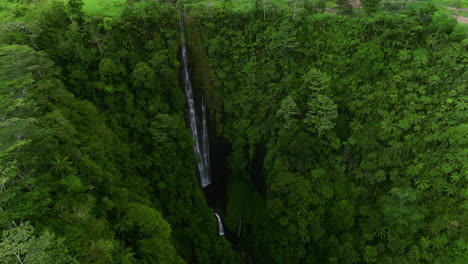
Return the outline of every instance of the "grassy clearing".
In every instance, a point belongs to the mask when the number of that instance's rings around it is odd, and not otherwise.
[[[439,6],[436,6],[437,12],[437,13],[453,17],[455,16],[459,16],[468,17],[468,12],[464,11],[460,11],[455,9]],[[407,5],[406,9],[415,9],[415,10],[423,8],[428,4],[421,2],[411,2]]]
[[[234,0],[227,2],[222,1],[218,0],[194,0],[190,1],[186,1],[184,6],[191,8],[195,10],[205,10],[209,9],[218,10],[223,8],[224,6],[229,7],[230,10],[234,12],[244,12],[252,10],[255,6],[253,1],[247,0]]]
[[[461,16],[468,17],[468,11],[454,11],[453,14]]]
[[[86,14],[94,16],[119,16],[123,10],[125,6],[125,0],[83,0],[84,4],[83,9],[84,10]]]
[[[221,8],[225,6],[229,8],[230,11],[239,13],[252,11],[256,8],[255,1],[249,0],[232,0],[228,1],[214,0],[192,0],[190,1],[186,1],[186,6],[198,9],[205,9],[210,8],[217,9]],[[284,0],[266,0],[265,4],[267,9],[274,6],[280,9],[292,9],[292,7],[288,1]],[[260,4],[261,8],[263,4],[263,0]]]
[[[431,0],[426,2],[432,2],[435,4],[441,4],[449,6],[452,6],[458,8],[468,8],[468,0]]]

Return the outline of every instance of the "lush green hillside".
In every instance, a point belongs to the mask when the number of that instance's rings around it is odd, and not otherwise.
[[[430,7],[409,10],[401,14],[384,12],[365,15],[355,11],[355,18],[327,14],[309,15],[321,11],[298,5],[294,18],[294,8],[284,12],[273,7],[231,11],[226,7],[193,5],[192,27],[201,35],[214,85],[205,90],[216,90],[223,100],[223,134],[233,148],[227,160],[231,179],[227,210],[228,226],[233,232],[242,218],[246,230],[241,245],[260,263],[422,263],[426,261],[438,263],[463,263],[466,258],[466,229],[462,224],[466,219],[466,164],[467,128],[466,100],[467,74],[466,31],[454,20]],[[257,182],[257,190],[247,187]]]
[[[391,8],[382,1],[362,1],[363,8],[353,9],[348,1],[335,1],[336,8],[326,11],[330,4],[319,0],[133,1],[31,0],[27,1],[0,0],[0,263],[203,263],[464,263],[468,259],[467,222],[468,70],[467,29],[432,5],[409,5],[395,0]],[[186,103],[181,80],[179,20],[181,9],[185,17],[190,69],[196,93],[207,99],[210,120],[214,185],[204,190],[200,188],[192,137],[186,122]],[[224,221],[227,236],[218,236],[214,206]]]
[[[8,3],[12,10],[27,10],[22,14],[13,14],[1,28],[0,69],[0,163],[1,203],[0,228],[4,231],[0,245],[0,263],[16,263],[18,253],[21,260],[31,259],[31,263],[72,263],[72,259],[81,263],[187,263],[232,262],[234,255],[225,239],[216,235],[216,221],[199,188],[190,134],[184,122],[184,96],[179,86],[178,31],[179,14],[171,6],[153,1],[135,2],[114,18],[90,17],[81,9],[82,1],[55,1],[34,5]],[[63,247],[68,248],[59,259],[48,260]],[[48,243],[41,247],[37,244],[44,240]]]

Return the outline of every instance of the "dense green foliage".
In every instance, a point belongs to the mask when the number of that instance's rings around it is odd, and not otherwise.
[[[335,0],[337,14],[325,13],[326,2],[321,0],[129,1],[111,6],[112,1],[0,0],[0,263],[244,263],[358,263],[464,263],[468,257],[467,224],[468,105],[467,86],[468,43],[466,29],[430,5],[419,8],[387,8],[382,1],[362,1],[363,8],[355,11],[348,1]],[[186,10],[187,42],[196,86],[208,100],[213,128],[229,147],[226,163],[228,175],[216,175],[226,183],[227,203],[220,211],[229,235],[234,234],[242,221],[241,238],[230,241],[217,235],[216,220],[199,185],[193,143],[184,117],[185,99],[180,83],[179,8]]]
[[[220,8],[208,8],[204,5],[192,5],[191,11],[197,32],[206,51],[214,85],[206,88],[216,90],[224,103],[224,122],[218,125],[233,148],[227,161],[235,184],[229,191],[227,217],[232,231],[241,218],[251,227],[245,233],[244,247],[260,263],[463,263],[467,258],[466,224],[467,136],[467,52],[466,31],[452,19],[434,12],[431,7],[402,14],[382,13],[369,16],[359,15],[353,18],[326,14],[309,15],[306,11],[296,14],[268,8],[264,15],[263,5],[233,12]],[[255,194],[246,194],[252,181],[257,183],[260,179],[265,186],[257,184],[259,193],[265,193],[265,201],[259,200],[256,210],[252,201],[239,202],[240,197],[254,198]]]
[[[102,0],[98,1],[94,0],[83,0],[83,11],[90,15],[97,15],[116,16],[121,15],[121,13],[125,6],[125,0]]]
[[[68,248],[70,261],[54,259],[58,263],[183,263],[182,257],[188,263],[228,262],[233,253],[224,238],[217,238],[216,222],[198,186],[191,137],[183,119],[184,96],[179,86],[178,37],[179,14],[171,6],[153,1],[136,2],[126,8],[119,17],[87,17],[82,10],[83,1],[71,0],[67,3],[59,1],[35,4],[40,10],[24,12],[1,26],[0,75],[0,226],[4,230],[1,248],[22,246],[20,259],[32,254],[25,263],[56,263],[39,259],[49,257],[49,248]],[[3,251],[0,263],[17,263],[15,256]],[[30,10],[31,5],[11,3],[12,10]],[[32,252],[27,248],[43,243]],[[16,224],[22,221],[30,221],[27,226]]]

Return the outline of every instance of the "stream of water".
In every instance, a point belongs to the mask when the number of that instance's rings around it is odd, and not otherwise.
[[[180,29],[182,53],[184,87],[188,108],[188,114],[191,133],[194,143],[194,150],[198,159],[197,165],[200,178],[201,187],[204,188],[212,183],[211,177],[210,166],[209,143],[206,112],[206,106],[202,98],[202,121],[200,125],[197,121],[197,117],[201,115],[197,115],[197,111],[194,98],[194,94],[190,79],[190,74],[188,68],[187,55],[187,51],[185,43],[185,33],[183,20],[180,21]]]

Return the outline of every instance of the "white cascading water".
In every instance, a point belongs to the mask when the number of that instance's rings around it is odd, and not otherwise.
[[[242,230],[241,232],[242,228],[242,219],[240,219],[239,224],[237,230],[237,237],[240,238],[241,234]]]
[[[185,93],[188,105],[189,120],[191,132],[194,143],[194,150],[198,159],[198,169],[200,176],[201,187],[203,188],[211,184],[209,152],[208,133],[206,115],[206,107],[202,99],[202,127],[201,131],[202,135],[201,140],[199,134],[199,126],[197,126],[197,120],[196,109],[194,99],[194,95],[189,75],[187,59],[187,52],[185,42],[185,33],[183,20],[181,20],[180,25],[181,45],[182,49],[183,71],[184,84],[185,88]]]
[[[211,184],[211,179],[210,174],[211,170],[210,165],[210,159],[209,140],[208,136],[207,115],[206,106],[202,96],[202,136],[203,134],[202,141],[202,150],[204,165],[206,175],[207,175],[210,182]]]
[[[218,235],[220,236],[224,236],[224,230],[222,222],[220,217],[216,212],[214,213],[217,219],[218,223]]]

